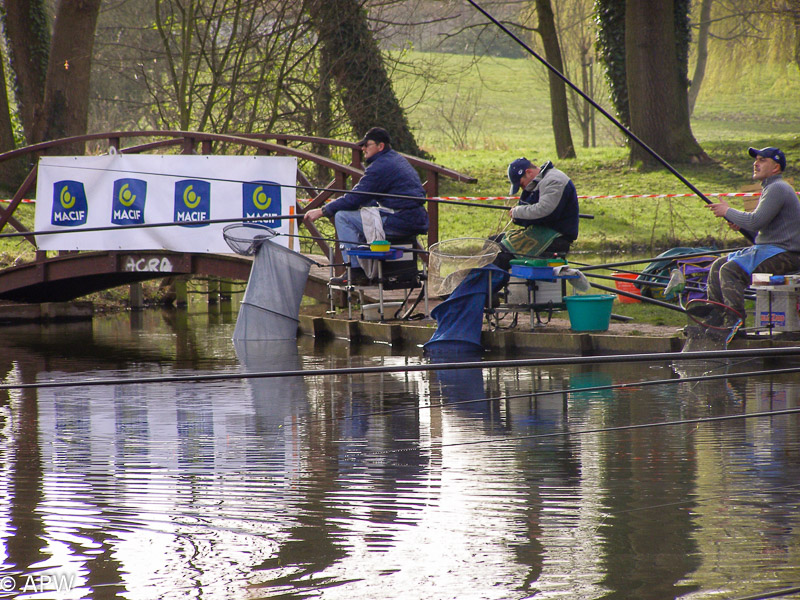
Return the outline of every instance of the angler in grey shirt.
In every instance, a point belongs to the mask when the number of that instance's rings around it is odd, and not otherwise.
[[[732,229],[748,231],[755,240],[754,246],[721,257],[713,263],[708,276],[708,299],[725,305],[737,313],[743,324],[745,318],[744,307],[744,291],[749,284],[753,273],[785,274],[800,270],[800,203],[794,190],[782,177],[786,164],[785,154],[775,146],[761,149],[749,148],[749,155],[756,159],[753,164],[753,179],[761,181],[762,191],[758,205],[752,213],[732,209],[725,201],[707,206],[716,216],[726,219]],[[727,309],[724,313],[724,327],[734,327],[737,315]]]

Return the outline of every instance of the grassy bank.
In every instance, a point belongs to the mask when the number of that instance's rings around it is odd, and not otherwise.
[[[424,148],[435,156],[436,162],[478,178],[477,185],[457,184],[443,179],[440,194],[448,196],[499,196],[509,194],[505,170],[511,160],[523,155],[539,163],[550,159],[573,179],[581,196],[600,196],[692,193],[690,189],[666,169],[643,171],[629,166],[619,130],[598,114],[598,147],[578,147],[576,159],[557,160],[550,122],[549,96],[543,67],[533,60],[488,58],[475,63],[467,56],[418,54],[419,61],[435,61],[441,78],[428,82],[422,97],[418,81],[399,78],[396,85],[411,107],[409,117]],[[751,74],[746,86],[702,89],[691,125],[697,140],[715,163],[711,165],[678,164],[672,166],[704,194],[727,193],[752,190],[751,171],[752,159],[745,153],[748,146],[778,145],[786,151],[789,161],[787,179],[793,181],[800,162],[800,94],[783,92],[800,89],[800,77],[795,70],[765,69]],[[743,239],[709,214],[703,201],[694,195],[684,198],[583,199],[581,211],[595,216],[594,220],[581,220],[581,235],[575,249],[585,251],[633,251],[652,252],[674,246],[710,244],[735,247]],[[506,224],[503,212],[449,206],[442,208],[440,239],[467,236],[485,237],[502,229]],[[581,133],[573,123],[573,140],[579,145]],[[775,90],[782,90],[780,108],[775,106]],[[732,206],[742,208],[741,199],[730,199]]]

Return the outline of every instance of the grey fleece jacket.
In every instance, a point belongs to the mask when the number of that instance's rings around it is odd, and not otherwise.
[[[763,180],[761,197],[756,208],[752,213],[731,209],[726,212],[725,218],[732,223],[751,232],[758,232],[755,238],[755,244],[771,244],[795,252],[800,252],[800,201],[791,185],[784,181],[781,174],[776,174]]]

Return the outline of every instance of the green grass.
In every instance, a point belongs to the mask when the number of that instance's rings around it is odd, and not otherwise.
[[[395,82],[401,96],[413,106],[408,116],[423,148],[435,156],[436,162],[478,178],[475,186],[442,179],[439,193],[444,196],[503,196],[509,194],[505,170],[510,161],[522,155],[539,162],[550,159],[574,180],[580,196],[668,194],[692,194],[692,190],[666,169],[643,171],[630,167],[617,130],[598,114],[598,148],[577,148],[577,159],[557,160],[550,122],[549,97],[543,67],[533,60],[488,58],[471,65],[467,56],[409,54],[413,59],[436,60],[441,80],[427,84],[426,95],[419,101],[419,85],[399,77]],[[788,154],[790,164],[800,165],[800,76],[795,69],[776,68],[749,72],[747,85],[734,84],[721,89],[703,88],[691,123],[695,137],[715,163],[711,165],[673,164],[675,169],[704,194],[740,192],[752,188],[750,159],[745,150],[750,146],[780,145]],[[703,201],[694,195],[686,198],[591,199],[581,201],[581,211],[596,216],[593,220],[581,220],[581,235],[574,248],[579,251],[637,251],[652,253],[677,245],[698,245],[712,243],[722,246],[738,246],[743,239],[710,214]],[[439,238],[483,237],[499,231],[506,225],[505,212],[441,205]],[[579,145],[581,138],[579,128],[573,123],[573,140]],[[453,138],[468,142],[455,149]],[[741,208],[742,200],[730,199],[731,205]],[[790,168],[787,180],[795,178]]]

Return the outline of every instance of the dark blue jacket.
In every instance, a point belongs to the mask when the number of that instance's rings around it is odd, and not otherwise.
[[[396,211],[384,217],[384,229],[403,234],[415,235],[428,233],[428,215],[424,206],[425,192],[418,174],[405,158],[389,147],[369,159],[364,174],[352,191],[325,205],[322,210],[324,216],[333,219],[335,213],[341,210],[352,211],[367,206],[382,206]],[[413,196],[413,198],[391,197],[396,194],[398,196]]]
[[[526,187],[521,194],[519,202],[513,213],[513,222],[524,227],[539,225],[548,227],[558,232],[569,241],[573,241],[578,237],[579,225],[579,206],[576,188],[571,180],[562,172],[554,167],[549,160],[541,168],[540,172]]]

